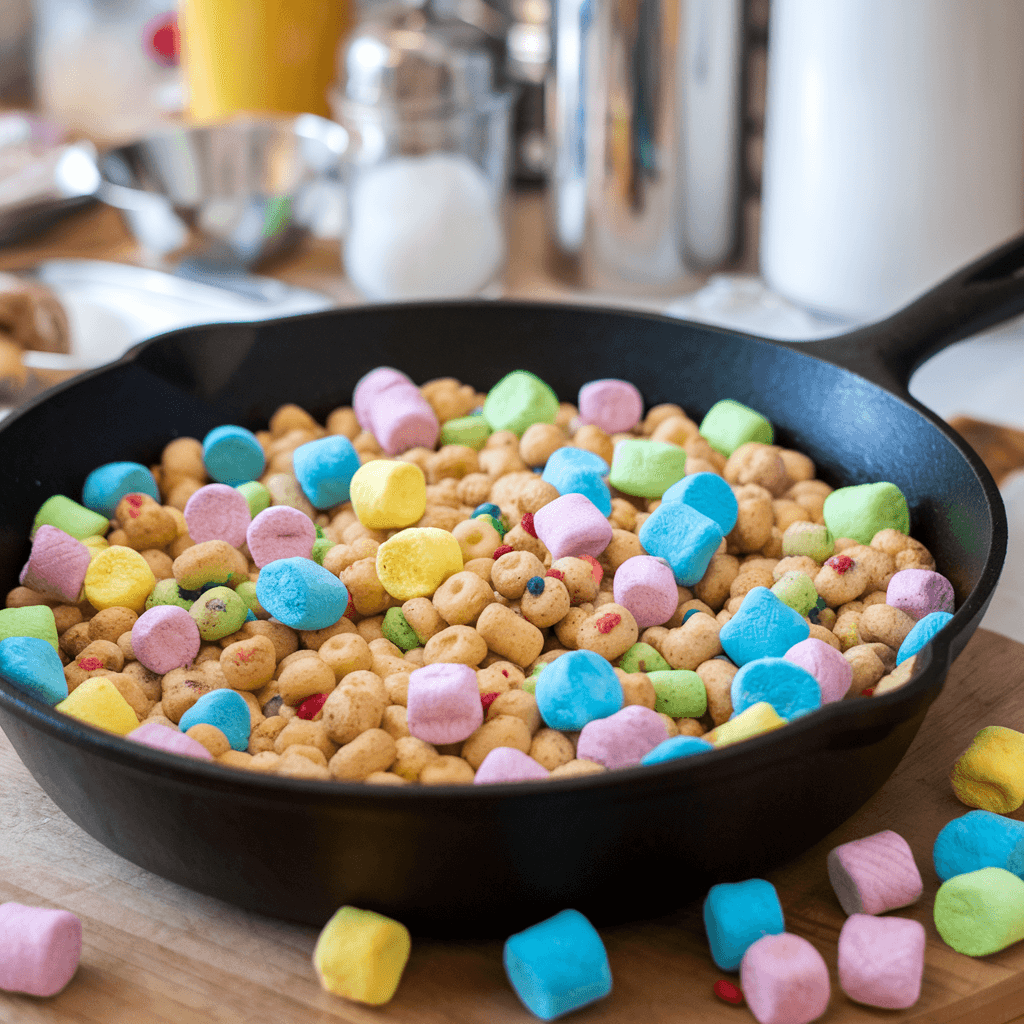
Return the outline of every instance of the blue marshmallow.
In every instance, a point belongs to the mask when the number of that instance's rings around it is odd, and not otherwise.
[[[810,625],[796,612],[765,587],[754,587],[745,596],[739,610],[720,630],[719,639],[725,654],[739,667],[760,658],[782,658],[792,646],[810,637]]]
[[[704,923],[713,960],[721,970],[737,971],[748,947],[765,935],[782,933],[785,929],[783,912],[776,890],[770,882],[757,878],[735,883],[723,883],[713,886],[706,897],[703,908]]]
[[[641,765],[650,765],[685,757],[715,749],[712,744],[698,737],[688,736],[676,736],[666,740],[645,755],[641,760]]]
[[[918,621],[906,636],[898,651],[896,661],[897,665],[918,653],[953,617],[949,612],[938,611],[927,614]]]
[[[941,881],[988,867],[1000,867],[1024,879],[1024,822],[983,810],[972,810],[946,824],[939,833],[933,847],[933,861],[936,873]]]
[[[265,467],[265,456],[259,441],[251,431],[236,425],[223,425],[210,431],[203,440],[203,454],[204,464],[212,480],[232,486],[255,480],[261,475]]]
[[[248,746],[251,722],[248,704],[237,690],[223,688],[213,690],[202,695],[193,706],[183,713],[179,721],[179,729],[184,733],[197,724],[208,724],[217,728],[225,735],[233,750],[246,751]]]
[[[57,704],[68,696],[68,687],[60,657],[50,642],[36,637],[12,636],[0,641],[0,675],[16,687],[50,706]]]
[[[349,499],[350,482],[361,464],[358,454],[349,439],[339,434],[311,441],[296,448],[293,453],[293,470],[303,492],[316,509],[328,509]]]
[[[608,464],[598,455],[583,449],[565,447],[556,450],[549,458],[542,474],[542,479],[556,488],[560,495],[575,493],[584,494],[607,518],[612,512],[610,488],[604,478],[609,472]]]
[[[624,697],[620,682],[609,662],[595,652],[584,650],[568,652],[548,664],[536,680],[535,698],[544,721],[551,728],[573,731],[582,729],[590,721],[607,717],[623,708]]]
[[[724,535],[716,522],[690,506],[681,502],[663,502],[643,523],[638,536],[641,544],[647,554],[665,559],[672,568],[676,583],[681,586],[691,586],[701,580]]]
[[[98,467],[89,474],[83,487],[83,503],[87,508],[108,518],[112,517],[119,502],[126,494],[141,493],[160,501],[159,489],[153,475],[146,466],[133,462],[114,462]]]
[[[294,629],[303,630],[319,630],[335,624],[346,611],[349,597],[347,589],[340,579],[311,559],[300,557],[291,557],[270,562],[261,569],[256,585],[257,598],[262,607],[275,618]]]
[[[667,489],[661,498],[663,503],[683,502],[716,522],[723,536],[728,535],[735,526],[738,518],[738,502],[730,485],[720,476],[710,471],[688,475]]]
[[[781,717],[790,720],[820,708],[822,703],[820,685],[812,674],[802,667],[780,657],[765,657],[745,663],[734,676],[731,686],[731,700],[734,714],[738,714],[754,704],[764,702],[769,703]]]
[[[509,938],[504,945],[503,960],[506,972],[513,989],[529,1011],[542,1020],[551,1020],[606,997],[612,989],[612,977],[605,947],[597,931],[583,914],[570,908]]]

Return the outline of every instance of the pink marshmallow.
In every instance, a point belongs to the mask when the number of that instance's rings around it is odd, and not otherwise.
[[[821,689],[821,699],[823,704],[839,701],[845,697],[852,685],[853,671],[851,663],[844,657],[842,653],[824,641],[812,637],[797,643],[785,653],[784,659],[806,669],[817,681]]]
[[[848,997],[858,1003],[886,1009],[905,1009],[914,1005],[919,998],[924,966],[926,939],[925,929],[919,922],[905,918],[852,914],[844,923],[838,939],[838,974],[841,987]]]
[[[588,722],[580,732],[577,743],[577,757],[599,763],[610,770],[639,764],[644,756],[668,738],[665,725],[660,715],[649,708],[639,705],[629,705],[609,716]]]
[[[470,666],[454,663],[436,663],[412,670],[409,680],[407,704],[407,724],[411,735],[432,744],[456,743],[466,739],[483,724],[483,713],[476,673]]]
[[[581,494],[568,493],[547,504],[535,513],[533,523],[536,535],[549,550],[553,560],[572,555],[588,554],[596,558],[602,553],[611,541],[613,533],[611,524],[589,498]]]
[[[474,784],[486,784],[516,782],[548,779],[549,771],[527,754],[515,748],[507,747],[496,747],[488,753],[478,768],[474,778]]]
[[[133,625],[131,632],[132,649],[137,660],[146,668],[161,675],[190,664],[199,652],[201,641],[198,625],[187,610],[177,605],[158,605],[143,612]]]
[[[668,621],[675,612],[679,601],[678,591],[671,567],[662,559],[647,555],[638,555],[628,559],[616,570],[613,582],[613,594],[615,602],[627,608],[634,617],[641,631]]]
[[[885,830],[838,846],[828,854],[827,869],[832,886],[843,909],[848,914],[877,914],[911,905],[919,899],[923,890],[923,882],[907,840],[894,831]]]
[[[212,761],[212,755],[206,747],[184,733],[157,722],[144,723],[130,733],[125,737],[144,745],[171,753]]]
[[[61,530],[49,525],[41,525],[34,535],[29,558],[18,579],[21,584],[46,596],[57,597],[67,603],[76,603],[80,594],[91,557],[89,549],[80,541]]]
[[[808,1024],[822,1016],[827,1009],[830,996],[829,970],[822,956],[808,940],[794,934],[784,932],[763,936],[747,948],[740,965],[740,986],[749,1008],[759,1024]]]
[[[609,434],[632,430],[639,422],[643,414],[643,399],[638,389],[627,381],[616,379],[602,379],[587,383],[579,390],[578,405],[581,424],[595,424]]]
[[[952,585],[945,577],[934,571],[919,569],[905,569],[897,572],[892,576],[886,591],[886,604],[899,609],[916,621],[933,612],[940,611],[952,613],[955,609],[955,596]]]
[[[261,568],[275,560],[293,557],[310,557],[316,539],[316,528],[312,521],[305,513],[286,505],[276,505],[263,510],[249,524],[245,539],[251,556],[257,567]]]
[[[82,926],[79,918],[69,911],[31,907],[14,902],[0,903],[0,990],[45,997],[56,995],[66,986],[76,972],[82,953]]]
[[[234,547],[240,547],[246,540],[247,531],[251,521],[249,505],[244,495],[233,487],[220,483],[212,483],[199,488],[188,500],[183,513],[190,538],[196,543],[214,540],[223,540]]]
[[[434,448],[440,432],[440,426],[435,413],[418,388],[406,375],[390,367],[381,367],[364,376],[357,384],[353,397],[353,409],[361,426],[373,434],[381,448],[388,454],[395,455],[413,447]]]

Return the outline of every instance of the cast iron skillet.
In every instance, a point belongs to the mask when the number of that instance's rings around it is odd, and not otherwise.
[[[535,371],[569,401],[588,380],[612,375],[636,382],[649,405],[676,401],[698,420],[717,399],[731,397],[760,410],[776,425],[778,441],[812,455],[823,478],[835,486],[890,479],[907,494],[914,531],[955,586],[958,607],[952,622],[921,656],[922,668],[910,684],[886,696],[834,704],[764,737],[681,761],[544,784],[396,789],[256,776],[151,750],[61,716],[0,680],[0,724],[29,770],[67,815],[115,853],[180,884],[266,914],[320,926],[342,903],[379,910],[426,934],[505,934],[572,906],[599,922],[654,916],[704,894],[711,883],[760,875],[813,845],[858,809],[892,774],[991,599],[1006,550],[1006,521],[998,490],[982,463],[954,431],[908,397],[911,370],[942,347],[1024,310],[1023,237],[977,262],[890,319],[832,341],[792,346],[659,316],[556,305],[484,302],[363,307],[271,322],[187,328],[142,344],[116,363],[53,390],[0,426],[0,457],[6,473],[0,510],[0,586],[16,586],[35,510],[53,492],[78,498],[88,470],[121,458],[153,463],[174,435],[199,436],[222,422],[260,428],[282,402],[297,402],[320,418],[350,399],[357,378],[379,364],[397,365],[417,381],[452,374],[484,390],[515,367]]]

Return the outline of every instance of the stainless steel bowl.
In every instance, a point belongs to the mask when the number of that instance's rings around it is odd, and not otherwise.
[[[293,117],[249,119],[201,127],[187,127],[159,134],[105,153],[99,160],[101,199],[120,210],[130,231],[148,251],[169,263],[192,260],[242,269],[252,268],[310,233],[322,236],[340,235],[341,163],[348,141],[344,127],[310,113]]]

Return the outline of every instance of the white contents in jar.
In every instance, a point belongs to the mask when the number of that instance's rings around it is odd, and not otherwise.
[[[505,237],[485,173],[467,157],[453,153],[438,153],[420,157],[400,157],[359,172],[350,192],[350,222],[344,249],[346,271],[353,284],[368,298],[379,300],[452,297],[480,292],[499,272],[505,257]]]

